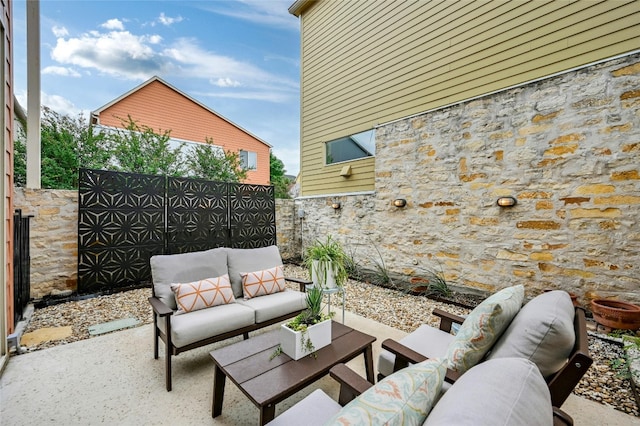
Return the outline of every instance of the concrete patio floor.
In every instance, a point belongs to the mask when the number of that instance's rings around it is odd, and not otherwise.
[[[179,354],[173,361],[173,391],[167,393],[164,386],[164,359],[153,360],[152,325],[145,325],[65,345],[12,357],[0,379],[0,425],[31,425],[54,424],[77,425],[109,424],[122,425],[247,425],[258,424],[258,410],[231,382],[227,382],[222,416],[211,418],[213,365],[208,352],[217,347],[228,344],[231,340]],[[595,426],[640,425],[640,418],[624,414],[610,407],[572,395],[562,408],[573,417],[576,425]],[[376,364],[381,342],[387,337],[400,339],[405,333],[348,312],[345,324],[377,337],[374,347],[374,362]],[[337,400],[338,384],[328,376],[276,406],[277,415],[319,387]],[[363,359],[361,355],[348,364],[364,376]]]

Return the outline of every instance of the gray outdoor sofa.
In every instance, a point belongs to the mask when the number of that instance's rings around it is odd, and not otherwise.
[[[153,281],[153,297],[148,298],[154,311],[154,358],[158,359],[159,338],[165,343],[166,373],[166,387],[169,392],[172,388],[171,371],[171,356],[192,349],[240,335],[247,339],[250,332],[285,320],[294,316],[306,308],[304,289],[310,282],[305,280],[288,278],[284,280],[299,283],[299,291],[288,289],[245,300],[242,274],[266,270],[283,264],[277,245],[262,248],[248,249],[217,248],[204,251],[180,254],[153,256],[150,261]],[[223,276],[227,274],[232,289],[226,288],[227,296],[233,291],[233,298],[215,306],[185,312],[176,302],[176,289],[172,290],[172,284],[196,282]]]

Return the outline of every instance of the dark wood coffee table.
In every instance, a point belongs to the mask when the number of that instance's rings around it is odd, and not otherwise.
[[[376,338],[353,329],[337,322],[332,321],[332,343],[316,352],[317,358],[307,356],[295,362],[284,353],[270,360],[279,342],[279,329],[212,351],[210,354],[215,364],[212,412],[214,418],[220,415],[222,411],[225,384],[227,376],[260,410],[260,424],[263,425],[273,419],[275,414],[275,405],[327,374],[334,365],[348,361],[363,353],[367,378],[372,384],[374,380],[372,345]]]

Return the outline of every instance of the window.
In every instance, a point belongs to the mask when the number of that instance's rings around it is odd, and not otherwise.
[[[367,131],[337,139],[326,143],[326,164],[331,164],[375,156],[375,128]]]
[[[248,151],[240,150],[239,155],[240,153],[240,161],[243,168],[247,170],[257,170],[257,153]]]

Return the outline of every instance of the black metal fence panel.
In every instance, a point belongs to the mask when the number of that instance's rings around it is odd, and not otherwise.
[[[78,233],[79,242],[78,259],[78,292],[83,294],[103,291],[119,287],[135,285],[149,280],[150,274],[149,260],[152,255],[164,253],[165,207],[165,177],[107,171],[100,171],[83,169],[80,173],[79,186],[79,210]]]
[[[14,242],[13,261],[14,283],[14,327],[22,319],[24,310],[30,299],[30,218],[33,216],[22,216],[22,210],[16,209],[14,213]]]
[[[83,294],[101,292],[148,283],[151,279],[149,260],[152,255],[192,252],[219,247],[254,248],[276,244],[275,207],[273,186],[237,184],[193,179],[81,169],[79,183],[79,208],[78,293]]]
[[[276,244],[275,207],[273,186],[238,184],[229,184],[230,223],[231,237],[230,246],[237,248],[258,248]]]
[[[167,182],[167,252],[171,254],[204,250],[217,247],[228,246],[228,184],[223,182],[217,182],[195,179],[168,177]]]

